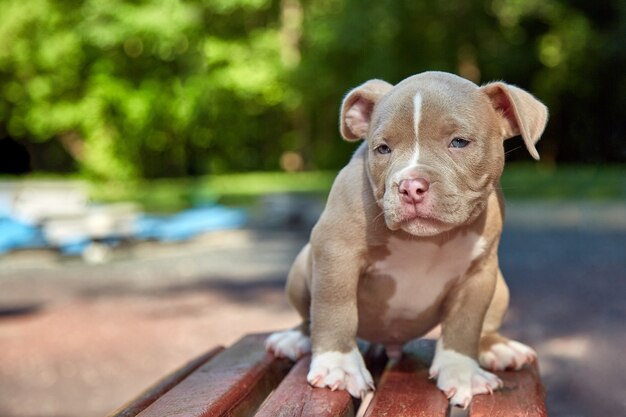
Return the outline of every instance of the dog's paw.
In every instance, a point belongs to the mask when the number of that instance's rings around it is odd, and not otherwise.
[[[535,360],[537,356],[536,352],[531,348],[521,343],[511,340],[504,341],[492,344],[488,349],[481,352],[479,356],[479,363],[485,368],[494,371],[510,369],[519,370],[525,365]]]
[[[272,353],[277,357],[288,358],[294,361],[311,352],[310,338],[298,330],[286,330],[288,331],[275,332],[268,337],[265,342],[265,347],[267,351]]]
[[[319,353],[313,356],[307,379],[310,384],[316,387],[327,387],[334,391],[338,389],[346,390],[354,397],[363,398],[368,391],[374,390],[373,378],[367,369],[360,353],[356,347],[348,353],[334,352],[335,351]]]
[[[481,369],[476,361],[466,356],[450,350],[439,349],[439,345],[437,352],[429,373],[431,378],[437,378],[437,387],[442,390],[450,401],[451,405],[460,406],[464,408],[468,407],[474,395],[491,393],[502,386],[502,382],[496,375]]]

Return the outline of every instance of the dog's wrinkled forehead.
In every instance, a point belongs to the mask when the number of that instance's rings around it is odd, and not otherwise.
[[[479,93],[479,88],[473,83],[460,77],[451,74],[434,72],[427,72],[410,77],[399,83],[380,100],[375,109],[372,119],[374,129],[380,129],[399,128],[403,129],[412,128],[417,131],[416,123],[434,123],[433,116],[448,123],[471,123],[476,117],[476,110],[488,104],[484,96]]]

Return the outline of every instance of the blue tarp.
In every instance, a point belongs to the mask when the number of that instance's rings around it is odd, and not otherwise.
[[[228,208],[221,206],[210,206],[191,209],[169,216],[142,215],[136,222],[134,236],[138,239],[154,239],[164,241],[176,241],[187,240],[205,232],[226,229],[238,228],[244,225],[247,220],[246,212],[241,209]]]
[[[238,228],[243,226],[247,220],[246,212],[242,209],[230,208],[216,205],[212,206],[193,208],[169,216],[140,215],[135,222],[132,238],[141,240],[178,241],[190,239],[200,234],[211,231]],[[14,249],[25,248],[37,248],[50,246],[44,237],[40,227],[24,223],[5,215],[0,214],[0,254]],[[81,254],[91,242],[90,237],[86,236],[62,243],[59,248],[66,254]],[[113,235],[109,240],[113,243],[118,242]]]
[[[34,248],[45,247],[46,243],[40,228],[17,220],[6,216],[0,216],[0,253],[3,253],[13,249],[26,248]]]

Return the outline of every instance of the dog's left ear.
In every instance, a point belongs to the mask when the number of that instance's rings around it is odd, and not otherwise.
[[[535,146],[544,130],[548,119],[548,110],[546,106],[529,93],[517,87],[501,82],[494,82],[486,85],[481,88],[491,101],[492,105],[503,117],[502,132],[505,139],[521,135],[529,152],[535,160],[539,160],[539,155]]]
[[[345,140],[352,141],[364,138],[368,131],[374,106],[381,97],[394,87],[385,81],[377,79],[372,79],[357,87],[350,91],[343,100],[340,115],[340,133]]]

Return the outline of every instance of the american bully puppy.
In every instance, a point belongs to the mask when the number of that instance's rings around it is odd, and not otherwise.
[[[288,277],[287,292],[290,301],[302,317],[302,324],[294,329],[270,335],[265,346],[276,355],[296,359],[312,350],[312,361],[307,378],[312,386],[347,390],[357,398],[375,387],[356,344],[356,337],[385,345],[392,356],[397,356],[406,341],[422,336],[441,323],[441,334],[430,373],[452,404],[467,407],[473,395],[490,393],[502,385],[498,377],[485,370],[519,369],[537,356],[532,348],[498,334],[508,304],[509,292],[498,265],[497,249],[503,223],[503,201],[498,182],[504,166],[503,140],[520,135],[532,157],[539,158],[535,145],[547,124],[548,109],[525,90],[497,81],[480,87],[455,75],[428,71],[408,78],[394,86],[382,80],[371,80],[349,92],[341,105],[340,132],[347,141],[365,140],[334,182],[324,211],[313,230],[309,242],[298,255]]]

